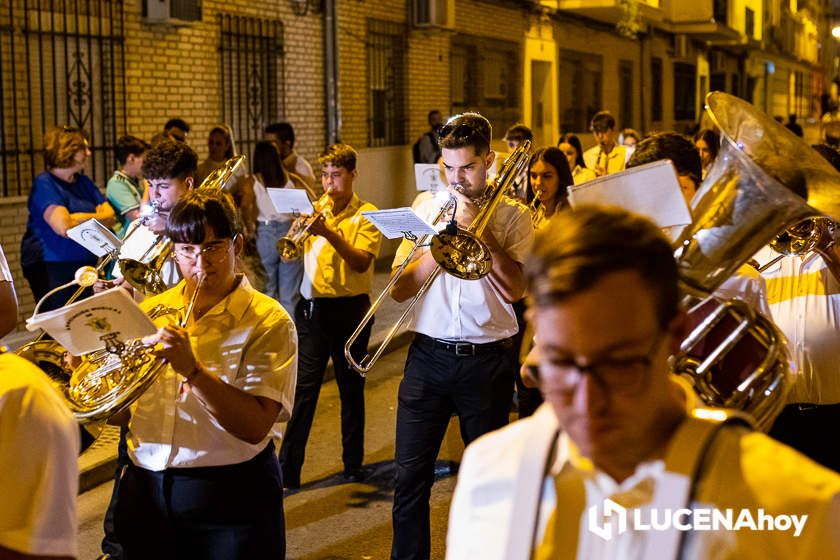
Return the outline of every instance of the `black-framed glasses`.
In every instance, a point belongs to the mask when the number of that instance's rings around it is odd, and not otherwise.
[[[221,262],[227,255],[233,239],[229,238],[222,240],[215,240],[203,246],[187,245],[176,246],[174,252],[177,259],[185,263],[196,263],[200,254],[204,261],[216,263]]]
[[[576,391],[584,375],[589,375],[598,386],[609,394],[618,395],[635,393],[640,387],[650,370],[654,357],[665,337],[663,331],[656,335],[649,351],[645,354],[624,357],[608,358],[587,364],[580,364],[571,360],[549,360],[552,380],[550,384],[545,384],[546,376],[542,374],[543,389],[549,392],[558,392],[569,399]]]

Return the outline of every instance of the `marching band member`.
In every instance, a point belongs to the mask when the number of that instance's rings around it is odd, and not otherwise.
[[[350,367],[344,355],[344,345],[370,307],[369,294],[373,277],[373,263],[380,250],[382,234],[360,213],[377,209],[372,204],[362,201],[354,192],[354,182],[357,176],[357,152],[346,144],[336,144],[327,148],[320,156],[322,186],[331,203],[329,212],[322,211],[310,228],[311,235],[304,240],[304,277],[300,287],[301,298],[296,307],[295,320],[298,329],[300,362],[294,407],[280,453],[285,487],[292,489],[299,488],[306,446],[327,362],[332,357],[341,403],[341,424],[344,476],[347,480],[360,481],[365,475],[362,466],[364,454],[364,379]],[[370,325],[358,339],[351,351],[360,358],[365,354],[370,335]]]
[[[281,476],[271,436],[280,434],[277,423],[288,419],[294,394],[296,363],[296,337],[294,324],[277,301],[254,290],[244,276],[235,273],[235,261],[243,246],[232,201],[224,192],[197,192],[186,194],[171,210],[166,233],[175,244],[176,259],[184,280],[175,287],[140,304],[146,312],[157,305],[193,311],[183,327],[173,313],[156,319],[159,331],[143,342],[155,346],[155,355],[168,361],[165,371],[120,421],[127,421],[130,462],[123,472],[115,514],[115,530],[127,559],[222,558],[229,559],[284,558],[285,542]]]
[[[417,334],[409,350],[403,379],[399,387],[396,435],[396,484],[392,516],[394,534],[391,557],[401,559],[430,557],[429,499],[434,477],[434,463],[452,413],[458,413],[463,440],[468,443],[485,433],[508,423],[518,348],[514,348],[512,339],[518,328],[512,304],[523,296],[524,284],[522,264],[534,238],[527,208],[505,197],[497,207],[482,237],[492,253],[492,271],[478,281],[466,281],[447,274],[440,274],[417,305],[412,329]],[[454,219],[464,229],[472,223],[479,209],[476,204],[486,189],[486,175],[496,155],[490,149],[491,127],[487,119],[477,113],[465,113],[451,118],[441,130],[439,140],[449,192],[458,200]],[[422,284],[437,265],[427,248],[416,252],[418,258],[408,265],[391,292],[395,300],[404,301],[416,295]],[[421,217],[431,220],[440,211],[440,203],[428,197],[415,209]],[[413,245],[406,241],[398,249],[393,266],[401,264]]]
[[[77,457],[80,443],[78,424],[42,371],[30,362],[0,347],[0,473],[0,550],[0,559],[75,558],[77,551],[77,525],[76,502],[79,481]],[[0,246],[0,338],[12,330],[17,322],[17,301],[8,264]]]
[[[690,389],[671,373],[667,357],[678,350],[687,328],[685,312],[679,309],[677,269],[670,244],[653,223],[626,211],[589,206],[560,214],[539,232],[526,271],[540,349],[539,377],[546,402],[533,416],[479,439],[465,451],[450,512],[446,557],[461,560],[584,558],[596,560],[618,558],[840,558],[840,477],[745,424],[705,420],[687,412],[696,406]],[[667,531],[614,530],[608,540],[592,531],[587,510],[594,506],[601,512],[607,498],[650,519],[651,508],[702,508],[751,512],[752,516],[807,515],[800,537],[790,530],[687,530],[681,543],[675,527]],[[667,544],[651,552],[650,545]],[[687,523],[701,522],[689,515]],[[598,529],[606,522],[598,516]]]
[[[621,171],[625,168],[627,159],[625,146],[616,144],[615,118],[607,111],[600,111],[593,116],[590,126],[590,130],[595,137],[596,145],[584,152],[583,157],[586,167],[594,171],[597,177]]]

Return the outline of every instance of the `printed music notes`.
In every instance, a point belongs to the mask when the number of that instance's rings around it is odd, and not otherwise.
[[[119,249],[123,243],[115,236],[111,230],[95,219],[89,219],[82,223],[67,230],[67,236],[90,251],[98,257],[103,257]]]
[[[437,232],[433,227],[422,219],[410,208],[401,208],[362,212],[362,215],[369,221],[388,239],[395,239],[403,237],[407,234],[417,237],[436,234]]]

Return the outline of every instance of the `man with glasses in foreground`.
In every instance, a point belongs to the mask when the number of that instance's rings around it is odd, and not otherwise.
[[[285,548],[282,482],[272,436],[279,436],[278,423],[289,419],[294,396],[297,338],[293,322],[277,301],[254,290],[244,276],[235,272],[235,261],[243,246],[232,201],[225,193],[192,192],[184,196],[171,211],[167,229],[183,279],[177,286],[140,304],[146,312],[159,304],[182,312],[165,315],[155,320],[159,332],[143,341],[169,363],[162,374],[121,420],[127,423],[130,461],[122,475],[115,515],[115,532],[128,558],[223,558],[227,559],[284,558]],[[196,289],[198,293],[185,324],[186,310]]]
[[[533,241],[533,230],[527,208],[505,196],[497,206],[482,236],[492,255],[492,268],[488,275],[478,280],[463,280],[441,272],[415,307],[411,328],[416,334],[409,351],[398,395],[395,490],[392,518],[394,533],[391,557],[397,559],[430,558],[429,500],[434,477],[434,464],[452,414],[458,414],[463,441],[467,444],[483,434],[507,424],[511,406],[518,352],[512,339],[519,329],[512,304],[522,297],[524,288],[523,263]],[[477,203],[485,192],[487,172],[496,155],[490,148],[491,129],[489,121],[477,113],[465,113],[451,118],[440,131],[439,142],[449,191],[457,202],[454,219],[461,228],[470,227],[479,210]],[[392,289],[394,300],[404,301],[415,296],[437,264],[427,247],[415,252],[415,260],[409,264]],[[415,210],[422,218],[431,221],[440,213],[441,202],[433,197],[422,201]],[[400,266],[414,244],[405,240],[398,249],[393,266]]]
[[[723,410],[698,409],[692,391],[670,371],[668,357],[677,350],[687,331],[686,314],[678,306],[677,269],[670,245],[654,224],[625,210],[583,207],[556,217],[538,236],[525,270],[540,354],[539,379],[546,402],[535,415],[478,440],[465,451],[450,512],[447,558],[515,559],[524,558],[837,558],[840,553],[840,477],[742,423],[722,421],[727,415]],[[648,531],[633,523],[636,512],[649,521],[654,506],[660,518],[681,508],[733,509],[737,518],[744,507],[754,516],[807,515],[799,537],[792,530],[678,530]],[[608,538],[602,530],[616,515],[604,516],[606,498],[627,509],[628,530],[612,525]],[[679,519],[683,523],[702,523],[690,512]]]

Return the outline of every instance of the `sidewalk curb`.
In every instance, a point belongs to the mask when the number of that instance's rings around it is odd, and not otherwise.
[[[80,471],[79,476],[79,494],[83,493],[113,479],[117,463],[115,450],[113,455],[103,460],[93,464]],[[405,331],[395,336],[383,353],[383,355],[393,352],[409,344],[413,339],[413,333],[409,331]],[[373,353],[381,344],[383,339],[371,340],[368,346],[368,352]],[[334,379],[334,370],[330,362],[325,373],[324,382]]]

